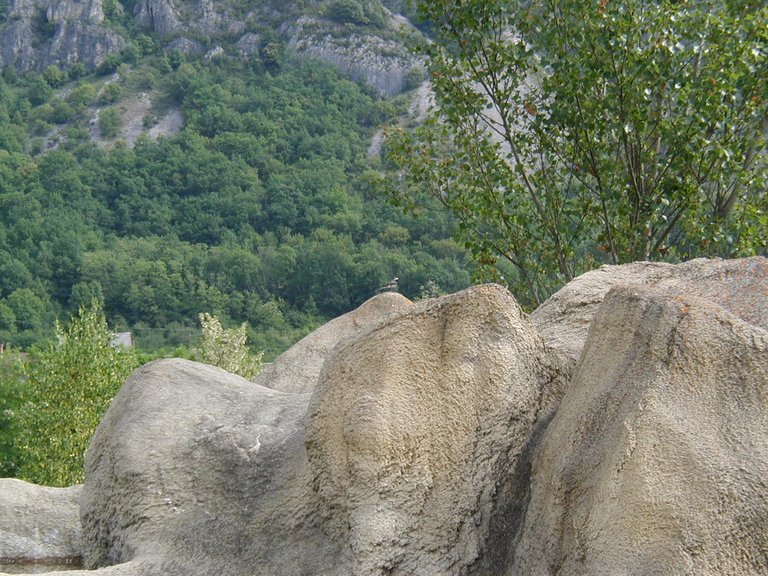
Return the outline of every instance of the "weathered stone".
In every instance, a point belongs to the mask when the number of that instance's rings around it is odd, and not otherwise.
[[[313,398],[306,443],[314,487],[322,499],[321,512],[333,541],[345,543],[346,574],[364,575],[392,573],[413,574],[492,574],[499,557],[488,552],[489,542],[502,538],[520,512],[517,507],[527,491],[524,454],[537,424],[545,421],[558,400],[561,387],[558,357],[552,355],[510,294],[500,286],[484,285],[438,299],[417,303],[388,323],[340,347],[326,363]]]
[[[298,380],[311,390],[320,365],[325,365],[314,391],[311,415],[306,416],[310,395],[271,390],[212,367],[181,360],[158,361],[141,368],[126,382],[100,425],[88,450],[82,510],[85,565],[99,567],[127,562],[137,575],[159,570],[164,574],[215,573],[250,574],[255,565],[265,574],[378,574],[389,566],[408,573],[482,574],[504,558],[496,545],[521,518],[520,502],[527,491],[527,449],[538,428],[550,417],[563,387],[558,356],[547,349],[506,289],[490,285],[414,305],[396,293],[381,294],[300,345],[300,353],[287,355],[294,364],[315,366],[299,376],[275,370],[274,383],[291,388]]]
[[[244,16],[243,7],[210,0],[183,2],[176,0],[142,0],[134,4],[133,15],[137,24],[147,28],[163,38],[169,49],[176,48],[188,53],[206,52],[203,44],[187,39],[200,37],[219,41],[246,33],[246,21],[257,21],[271,24],[284,35],[284,39],[301,53],[319,58],[337,66],[355,79],[368,83],[381,94],[387,96],[397,94],[407,87],[409,73],[418,61],[400,41],[392,38],[392,32],[411,25],[406,20],[389,15],[383,33],[357,32],[316,17],[297,17],[296,7],[278,7],[271,5],[256,5]],[[33,0],[16,0],[7,7],[7,21],[0,24],[0,66],[13,65],[20,71],[41,70],[52,63],[65,69],[80,62],[88,69],[96,68],[110,54],[118,54],[126,47],[126,40],[107,25],[102,0],[75,1]],[[241,54],[250,57],[258,50],[251,38],[237,46]]]
[[[242,57],[249,58],[260,53],[261,39],[259,35],[250,32],[245,34],[236,42],[235,46]]]
[[[701,576],[765,574],[768,563],[768,332],[705,300],[691,296],[670,297],[667,293],[635,287],[614,288],[605,299],[594,318],[582,357],[571,384],[547,432],[533,467],[530,504],[510,575],[681,575],[694,574]],[[735,263],[759,270],[760,261]],[[734,293],[724,285],[723,293]]]
[[[8,22],[0,27],[0,67],[13,64],[19,71],[41,70],[50,65],[66,68],[80,62],[87,68],[95,68],[111,53],[118,53],[125,48],[125,39],[105,25],[102,0],[92,0],[85,2],[55,2],[51,0],[21,0],[11,3],[8,9]]]
[[[576,278],[555,294],[532,313],[531,318],[547,343],[561,352],[575,363],[582,351],[592,319],[608,291],[615,286],[634,286],[654,288],[671,296],[699,296],[720,305],[746,321],[768,329],[768,259],[760,257],[731,260],[698,259],[676,265],[661,263],[639,262],[616,266],[605,266]]]
[[[335,65],[355,79],[366,83],[371,86],[382,96],[393,96],[408,88],[408,76],[412,69],[420,64],[420,60],[413,55],[401,42],[373,35],[365,35],[346,32],[340,36],[334,24],[312,18],[301,18],[295,23],[291,22],[286,31],[290,38],[290,45],[299,53],[312,56]]]
[[[79,512],[81,486],[58,488],[34,485],[20,480],[0,478],[0,571],[3,563],[28,563],[32,562],[63,563],[80,558],[82,545]]]
[[[396,292],[387,292],[373,297],[356,309],[325,324],[302,339],[265,368],[255,380],[259,384],[279,391],[297,393],[309,393],[313,391],[324,363],[338,344],[343,341],[357,336],[389,320],[406,309],[412,304],[410,300]]]
[[[205,50],[204,45],[199,42],[182,37],[178,37],[169,42],[165,49],[167,52],[178,51],[185,54],[202,54]]]
[[[144,0],[136,5],[134,9],[134,14],[138,23],[143,26],[150,28],[159,35],[164,36],[169,36],[178,32],[182,23],[171,0]]]
[[[396,293],[382,294],[305,338],[253,383],[219,369],[184,360],[158,360],[135,372],[118,393],[90,444],[81,501],[82,545],[73,545],[95,571],[60,571],[61,575],[177,576],[192,574],[346,575],[423,574],[478,576],[748,575],[764,573],[768,556],[768,345],[765,258],[730,261],[696,261],[678,266],[630,265],[577,280],[576,298],[555,300],[567,329],[569,301],[577,329],[587,316],[591,325],[571,382],[565,383],[575,362],[548,345],[506,290],[492,284],[440,298],[412,303]],[[53,508],[41,495],[51,489],[0,481],[1,538],[18,544],[18,557],[38,541],[38,516]],[[20,487],[34,495],[34,506],[18,512]],[[634,280],[604,294],[605,277]],[[61,526],[77,528],[71,507]],[[560,342],[549,331],[548,339],[567,353],[569,341]]]
[[[217,368],[182,360],[164,360],[150,363],[133,374],[119,392],[95,434],[87,454],[82,510],[85,565],[92,568],[132,561],[139,575],[149,566],[160,567],[163,575],[214,574],[252,574],[255,566],[263,574],[322,574],[333,564],[337,550],[318,527],[307,486],[303,422],[309,395],[281,393],[255,384]]]

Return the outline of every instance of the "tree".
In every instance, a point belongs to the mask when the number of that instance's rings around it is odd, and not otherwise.
[[[115,138],[118,134],[121,121],[121,115],[119,109],[115,107],[111,107],[100,111],[98,118],[98,124],[101,135],[105,138]]]
[[[50,65],[44,69],[42,73],[43,78],[47,84],[53,88],[60,88],[67,82],[67,73],[58,68],[56,65]]]
[[[390,189],[392,200],[414,208],[414,189],[429,191],[458,217],[462,237],[486,271],[503,274],[527,304],[537,304],[562,283],[598,263],[687,258],[698,255],[735,256],[766,252],[766,133],[768,129],[768,53],[768,9],[764,3],[747,0],[690,2],[629,0],[575,0],[514,3],[498,0],[442,0],[419,3],[420,13],[434,25],[435,41],[425,47],[437,102],[435,117],[413,132],[397,131],[390,140],[390,158],[407,173],[406,185]]]
[[[195,350],[195,356],[198,361],[217,366],[248,379],[255,377],[262,370],[262,359],[263,353],[254,354],[249,351],[246,344],[247,338],[247,326],[245,322],[239,328],[225,330],[217,317],[208,313],[201,313],[199,317],[202,327],[202,341],[199,348]]]
[[[22,454],[18,446],[17,440],[18,428],[16,420],[16,416],[24,401],[24,387],[23,382],[24,360],[21,354],[16,350],[3,346],[0,356],[0,477],[14,477],[20,469]],[[2,344],[2,338],[0,334],[0,344]]]
[[[118,389],[138,363],[135,355],[129,350],[113,348],[111,344],[112,335],[98,303],[94,301],[90,306],[80,308],[66,328],[56,323],[56,341],[41,351],[33,353],[27,368],[28,401],[19,411],[18,434],[18,446],[22,453],[22,462],[19,477],[39,484],[65,486],[82,481],[84,455],[94,431]]]
[[[358,0],[333,0],[328,7],[328,16],[334,20],[344,24],[348,23],[355,24],[366,24],[367,22],[363,7]]]

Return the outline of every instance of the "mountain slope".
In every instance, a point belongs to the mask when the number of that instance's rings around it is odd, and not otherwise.
[[[370,142],[381,126],[407,111],[410,97],[383,98],[374,87],[349,80],[354,71],[325,63],[308,53],[311,47],[372,34],[388,42],[397,42],[394,31],[369,20],[358,24],[331,19],[330,4],[316,4],[312,13],[269,12],[267,4],[260,6],[265,18],[228,35],[203,36],[201,27],[164,36],[138,23],[148,5],[157,20],[171,4],[120,4],[117,12],[93,1],[80,14],[104,12],[103,27],[122,33],[127,45],[118,57],[110,54],[91,72],[78,62],[67,68],[49,64],[40,71],[21,72],[6,65],[0,78],[0,341],[24,348],[50,337],[52,324],[94,298],[101,300],[115,329],[131,331],[144,349],[190,344],[198,334],[197,319],[201,312],[215,313],[228,325],[249,323],[251,340],[271,357],[324,320],[355,308],[395,275],[401,277],[400,290],[411,299],[468,286],[470,265],[465,250],[452,240],[453,224],[443,211],[430,210],[423,219],[405,215],[385,203],[371,186],[371,177],[384,169]],[[46,63],[52,44],[40,43],[31,62]],[[176,14],[179,22],[201,16],[192,2]],[[208,19],[223,26],[238,5],[221,3],[229,11]],[[23,19],[6,16],[1,33]],[[17,14],[23,5],[13,2],[10,14]],[[313,31],[315,43],[301,44]],[[204,46],[202,51],[178,48]]]

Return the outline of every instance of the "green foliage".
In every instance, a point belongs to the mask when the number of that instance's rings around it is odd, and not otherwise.
[[[98,124],[101,135],[105,138],[115,138],[118,134],[118,130],[121,123],[121,117],[120,110],[114,106],[100,111],[98,118]]]
[[[53,88],[60,88],[67,82],[67,73],[58,68],[56,65],[50,65],[45,68],[42,74],[43,78],[47,84]]]
[[[376,1],[368,0],[333,0],[327,6],[326,13],[329,18],[343,24],[360,25],[376,27],[380,27],[384,26],[386,19],[385,13],[380,3]]]
[[[218,318],[208,313],[201,313],[199,317],[202,328],[202,340],[199,348],[195,350],[195,357],[198,361],[220,367],[228,371],[248,379],[254,378],[262,369],[263,351],[257,354],[251,353],[247,346],[247,326],[245,322],[237,328],[227,330],[223,328]]]
[[[19,472],[21,466],[22,454],[17,442],[18,429],[17,418],[18,413],[24,402],[24,366],[25,360],[17,350],[3,347],[0,353],[0,477],[15,477]],[[2,335],[0,335],[0,342],[2,342]],[[0,309],[0,317],[2,313]]]
[[[285,58],[285,47],[282,42],[272,41],[265,44],[261,51],[261,57],[264,64],[267,68],[273,70],[279,67],[283,62]]]
[[[28,401],[19,409],[17,445],[22,452],[23,459],[19,477],[39,484],[64,486],[83,481],[83,457],[94,431],[116,392],[137,364],[136,358],[129,350],[115,349],[110,344],[112,336],[98,302],[86,307],[82,307],[65,328],[56,323],[56,342],[33,354],[27,367]]]
[[[364,24],[367,22],[363,8],[359,0],[332,0],[328,7],[328,16],[333,19],[341,23]]]
[[[390,141],[390,158],[410,175],[405,187],[395,186],[389,192],[395,202],[414,209],[424,190],[449,208],[459,218],[460,236],[489,275],[503,275],[525,301],[534,306],[564,282],[600,263],[765,253],[764,214],[766,191],[766,135],[768,124],[767,6],[750,1],[654,2],[631,0],[598,3],[581,0],[511,4],[500,1],[456,1],[419,2],[421,14],[435,26],[435,41],[425,47],[439,107],[437,117],[412,133],[398,132]],[[762,229],[762,239],[752,232]]]
[[[27,96],[29,102],[36,106],[44,103],[52,96],[53,90],[49,84],[45,80],[42,76],[35,76],[30,81]]]
[[[105,84],[98,95],[98,102],[102,104],[111,104],[117,102],[122,96],[122,89],[119,84],[113,82]]]
[[[117,54],[113,53],[108,53],[105,57],[101,64],[100,63],[96,70],[96,74],[101,76],[105,76],[112,73],[116,71],[120,63],[120,58]]]
[[[72,90],[67,97],[67,101],[75,108],[81,109],[92,104],[96,101],[97,93],[97,89],[93,84],[87,83],[83,83]]]
[[[247,322],[249,342],[271,359],[318,325],[361,304],[392,276],[401,276],[403,293],[414,298],[430,278],[445,292],[464,288],[469,282],[467,253],[450,239],[453,223],[447,213],[433,212],[427,220],[404,215],[373,194],[364,172],[370,168],[366,153],[373,132],[394,113],[394,108],[323,63],[297,61],[286,51],[278,67],[269,70],[223,57],[212,63],[181,56],[172,68],[163,54],[119,70],[123,94],[152,82],[158,91],[152,115],[161,118],[170,105],[182,108],[185,124],[183,132],[154,141],[140,137],[131,148],[117,137],[115,146],[103,148],[87,142],[93,105],[104,79],[85,75],[71,91],[32,106],[26,97],[29,83],[40,77],[20,77],[18,85],[0,84],[0,333],[3,340],[23,349],[46,345],[54,317],[66,315],[96,297],[114,322],[133,332],[138,347],[145,352],[194,345],[199,310],[210,310],[228,326]],[[55,132],[59,147],[47,150],[42,139],[29,142],[29,122],[35,122],[49,139],[58,112],[71,115],[68,125]],[[103,110],[98,127],[119,138],[119,108]]]

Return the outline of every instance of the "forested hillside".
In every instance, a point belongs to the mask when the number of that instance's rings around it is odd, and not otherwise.
[[[108,63],[93,74],[49,67],[42,73],[19,74],[7,66],[0,81],[0,342],[25,349],[51,337],[54,318],[65,316],[95,297],[102,300],[108,320],[115,329],[132,331],[139,346],[147,350],[189,344],[199,335],[198,313],[211,312],[228,324],[248,322],[252,344],[273,356],[320,322],[350,310],[374,294],[376,287],[399,275],[401,292],[410,297],[462,288],[470,282],[466,252],[452,240],[452,225],[445,213],[437,210],[422,218],[406,217],[371,193],[367,176],[379,167],[366,153],[375,130],[406,107],[406,99],[384,100],[325,63],[293,56],[284,44],[245,61],[225,56],[211,59],[160,50],[146,34],[141,54]],[[171,108],[182,112],[185,126],[181,132],[154,140],[144,135],[127,144],[121,130],[131,119],[130,98],[141,91],[153,93],[153,109],[143,117],[144,128],[151,127]]]

